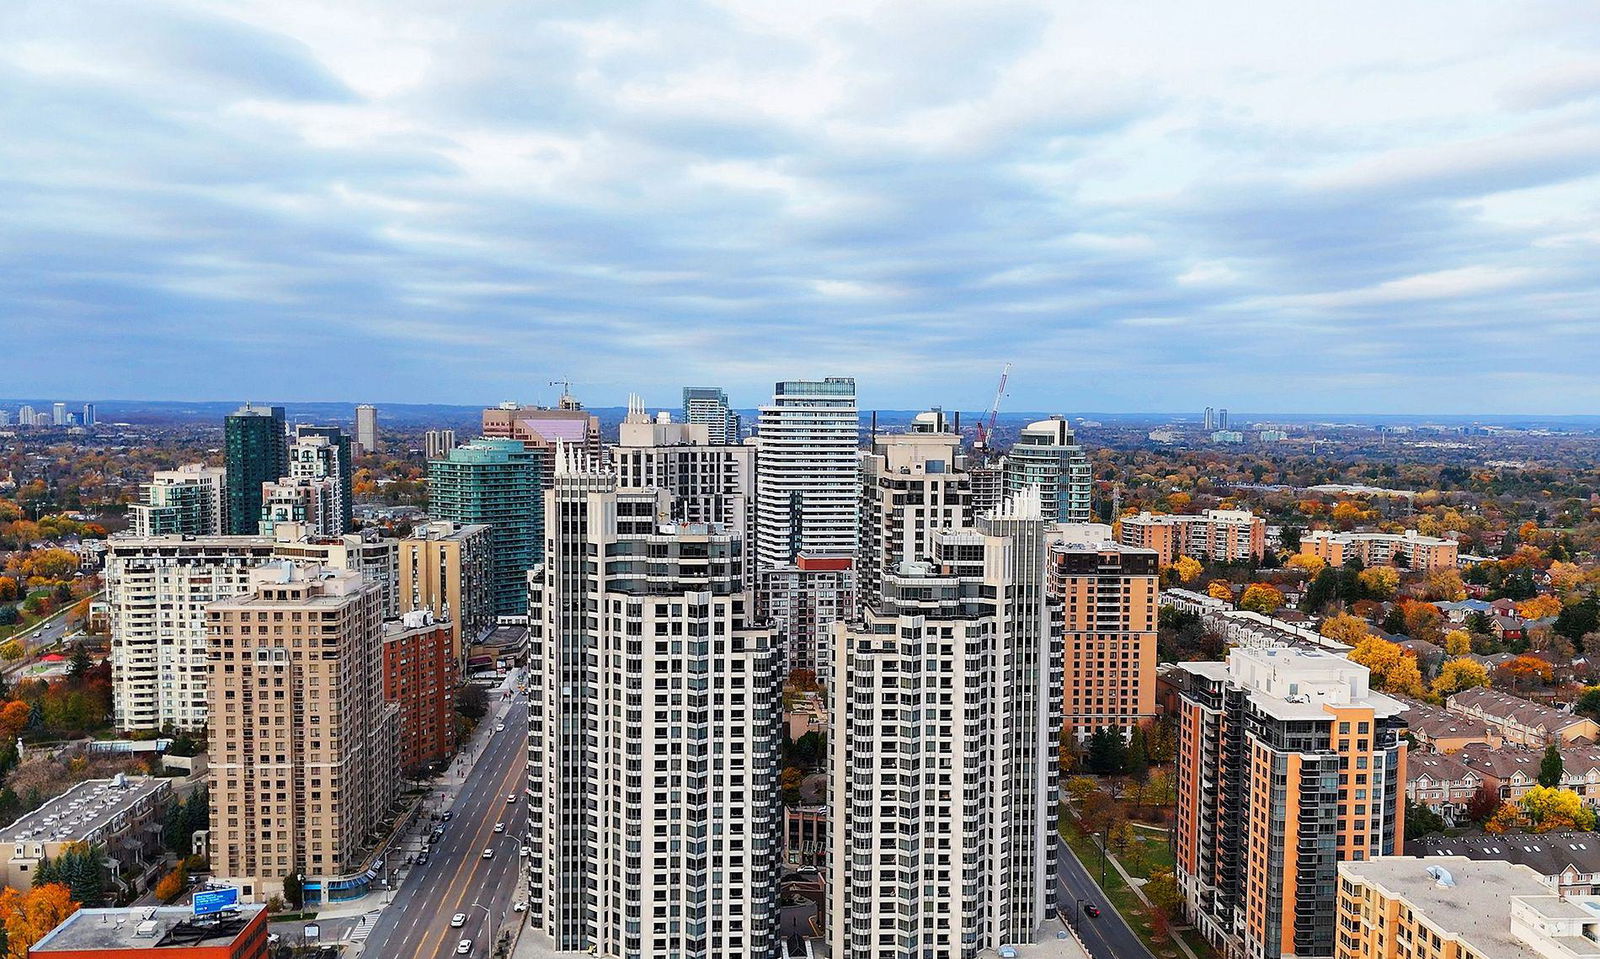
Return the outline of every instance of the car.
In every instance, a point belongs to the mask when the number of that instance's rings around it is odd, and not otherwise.
[[[441,819],[442,821],[447,822],[451,821],[454,815],[453,811],[447,811],[442,814]]]
[[[525,857],[530,857],[532,851],[530,847],[524,846],[521,849],[521,855]]]
[[[467,918],[464,913],[456,913],[451,917],[450,924],[451,928],[459,928],[463,926]]]
[[[1097,918],[1100,914],[1100,910],[1098,906],[1091,904],[1086,904],[1084,908],[1085,915],[1091,918]]]
[[[505,824],[502,822],[497,822],[494,827],[493,831],[496,833],[505,833]]]
[[[428,853],[424,852],[417,856],[416,861],[416,865],[424,865],[429,861],[429,857]]]
[[[506,797],[505,802],[509,804],[513,804],[516,802],[517,798],[515,794],[508,794]]]
[[[496,732],[500,732],[505,731],[507,725],[503,722],[497,723],[495,728]]]
[[[513,904],[513,911],[518,912],[525,912],[527,908],[527,902],[519,900]]]
[[[487,848],[482,851],[481,858],[486,860],[493,859],[494,853],[492,849]]]
[[[457,955],[466,955],[471,953],[472,947],[472,940],[468,939],[459,940],[456,950]]]

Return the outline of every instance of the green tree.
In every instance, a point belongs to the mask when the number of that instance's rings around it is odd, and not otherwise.
[[[1125,768],[1125,772],[1135,780],[1141,783],[1145,781],[1149,770],[1149,758],[1146,734],[1143,727],[1135,725],[1129,738]]]
[[[1406,837],[1418,837],[1434,833],[1442,833],[1447,827],[1445,821],[1427,805],[1413,803],[1407,800],[1404,822]]]
[[[297,910],[303,908],[304,902],[304,877],[297,861],[283,881],[283,899],[292,907]]]
[[[81,642],[74,644],[74,649],[67,675],[73,685],[81,685],[93,664],[92,660],[85,645]]]
[[[1564,770],[1563,760],[1556,744],[1552,742],[1547,747],[1541,761],[1537,780],[1540,785],[1549,788],[1559,787]]]
[[[1091,735],[1088,746],[1086,764],[1091,772],[1101,775],[1114,775],[1124,771],[1127,761],[1127,745],[1119,731],[1108,727],[1100,727]]]

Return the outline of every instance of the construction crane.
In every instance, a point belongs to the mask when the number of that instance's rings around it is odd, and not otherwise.
[[[980,421],[976,429],[975,449],[985,449],[992,438],[996,425],[999,409],[1004,396],[1009,374],[1012,364],[1008,361],[1004,366],[994,398],[984,421]]]

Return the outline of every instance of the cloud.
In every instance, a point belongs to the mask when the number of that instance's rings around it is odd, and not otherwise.
[[[1600,399],[1591,350],[1548,348],[1586,328],[1599,301],[1600,183],[1600,8],[1558,0],[1494,9],[1427,0],[1402,10],[1371,0],[1326,9],[1255,4],[974,2],[773,4],[757,0],[439,4],[420,0],[24,3],[0,22],[0,256],[0,324],[11,336],[14,392],[160,398],[245,396],[467,402],[551,398],[544,382],[570,375],[598,405],[635,391],[667,404],[685,381],[720,383],[752,405],[781,377],[853,373],[871,406],[985,406],[1002,362],[1016,361],[1009,404],[1030,409],[1180,409],[1200,405],[1338,410],[1590,411]],[[1463,389],[1452,372],[1483,359],[1547,374],[1518,383],[1515,399]]]

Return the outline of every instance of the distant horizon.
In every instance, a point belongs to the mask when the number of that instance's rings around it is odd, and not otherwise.
[[[247,403],[272,406],[333,407],[372,405],[378,409],[380,424],[385,407],[400,410],[444,409],[466,411],[492,408],[502,401],[476,403],[397,401],[362,399],[345,400],[215,399],[46,399],[41,398],[0,398],[0,407],[9,411],[20,405],[30,405],[46,413],[53,402],[65,402],[73,413],[86,402],[114,409],[125,406],[177,407],[200,406],[210,407],[241,406]],[[1316,411],[1265,411],[1216,407],[1219,411],[1227,408],[1230,420],[1283,420],[1338,423],[1364,420],[1426,424],[1430,419],[1461,426],[1462,421],[1493,423],[1499,421],[1600,422],[1600,414],[1534,413],[1491,413]],[[1136,410],[1002,409],[999,416],[1003,419],[1065,415],[1069,420],[1105,418],[1150,418],[1181,422],[1202,420],[1204,409],[1188,411]],[[860,414],[912,414],[930,409],[930,405],[902,407],[864,405],[857,402]],[[583,409],[598,412],[614,412],[628,409],[625,402],[599,405],[585,402]],[[987,410],[942,406],[948,413],[960,412],[963,417],[986,415]],[[646,400],[647,410],[681,410],[681,403],[655,404]],[[740,412],[755,412],[760,406],[734,404],[732,408]],[[519,401],[529,405],[542,405],[532,401]]]

